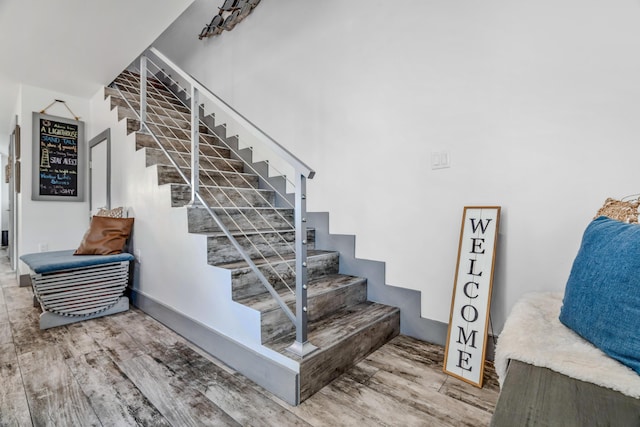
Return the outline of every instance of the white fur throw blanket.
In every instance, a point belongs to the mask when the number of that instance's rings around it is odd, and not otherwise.
[[[515,304],[499,337],[495,355],[495,367],[502,387],[506,374],[509,360],[513,359],[549,369],[574,378],[618,391],[633,398],[640,398],[640,376],[636,372],[608,356],[565,326],[558,319],[562,303],[563,293],[527,293]]]

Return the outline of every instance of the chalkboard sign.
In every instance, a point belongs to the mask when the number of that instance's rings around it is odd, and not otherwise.
[[[84,122],[33,112],[33,167],[32,200],[49,201],[84,201],[84,171],[85,167],[84,156]]]

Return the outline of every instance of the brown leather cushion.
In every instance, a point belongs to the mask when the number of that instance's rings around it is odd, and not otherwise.
[[[126,241],[130,235],[133,227],[134,218],[113,218],[109,217],[93,216],[89,229],[85,234],[79,248],[75,251],[74,255],[105,255],[118,254],[122,253]]]

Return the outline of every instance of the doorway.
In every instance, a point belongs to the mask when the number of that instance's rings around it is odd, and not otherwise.
[[[16,124],[13,132],[11,133],[9,143],[9,155],[7,161],[9,183],[8,188],[8,220],[7,253],[12,270],[17,271],[18,243],[18,224],[19,218],[18,205],[18,194],[20,191],[20,178],[19,161],[21,149],[20,148],[20,127],[18,124],[18,116],[16,116]]]
[[[89,141],[89,207],[91,216],[97,213],[100,208],[111,209],[111,152],[110,129],[107,129]]]

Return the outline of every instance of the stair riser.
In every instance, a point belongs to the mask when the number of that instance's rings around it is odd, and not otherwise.
[[[244,168],[242,161],[213,157],[201,156],[199,160],[200,167],[204,169],[214,169],[222,171],[243,173],[243,166]],[[161,149],[150,149],[152,148],[146,150],[146,165],[151,166],[156,164],[168,166],[172,165],[166,154]],[[171,154],[173,159],[178,165],[178,166],[187,168],[190,167],[191,161],[191,157],[189,153],[180,153],[174,152],[169,154]]]
[[[258,188],[258,177],[254,175],[239,174],[232,172],[222,172],[207,170],[201,170],[200,175],[200,184],[205,185],[227,187],[254,188]],[[158,184],[184,183],[184,182],[177,170],[172,166],[157,165],[158,173]],[[190,177],[190,169],[184,168],[182,170],[187,177]]]
[[[201,136],[200,152],[207,156],[226,158],[230,158],[230,149],[209,144],[209,137],[205,138]],[[172,151],[176,151],[186,153],[190,153],[190,143],[188,140],[179,142],[172,140],[168,141],[166,138],[159,138],[160,141],[167,150]],[[157,144],[151,135],[140,133],[136,133],[136,149],[147,148],[159,149]]]
[[[147,113],[148,121],[159,125],[163,124],[168,127],[173,128],[179,128],[186,131],[190,132],[191,126],[191,119],[190,117],[186,119],[182,118],[178,118],[171,116],[167,116],[158,112],[154,113]],[[199,128],[199,132],[206,134],[211,134],[211,130],[210,130],[202,123]]]
[[[164,96],[157,96],[157,91],[152,88],[148,88],[147,103],[150,106],[154,106],[166,109],[179,111],[186,114],[190,114],[189,109],[183,105],[181,101],[174,97],[169,92],[161,91]],[[116,80],[116,84],[119,88],[121,93],[131,102],[133,101],[138,102],[139,100],[139,83],[137,82],[132,85]],[[114,96],[120,96],[117,90],[115,90]]]
[[[173,116],[174,117],[179,119],[190,120],[190,110],[177,100],[174,103],[163,100],[156,100],[148,97],[147,104],[150,112]],[[126,107],[130,105],[136,110],[140,108],[139,99],[140,101],[139,94],[130,92],[126,87],[120,86],[120,90],[113,88],[105,88],[105,96],[111,96],[111,109],[120,106]]]
[[[267,207],[273,204],[274,195],[272,191],[265,190],[245,189],[238,188],[236,189],[227,189],[223,190],[215,187],[201,187],[200,193],[208,206],[213,208],[221,206],[230,207]],[[172,207],[182,207],[191,201],[191,190],[185,185],[171,184],[172,198]]]
[[[294,253],[295,245],[295,231],[284,231],[282,232],[276,232],[257,234],[251,234],[247,236],[239,235],[235,237],[238,242],[249,255],[252,259],[259,258],[261,254],[266,257],[270,257],[278,254],[282,255],[286,255]],[[242,261],[243,259],[238,252],[230,243],[226,236],[210,236],[208,239],[208,261],[210,265],[216,265],[233,262]],[[307,249],[313,249],[315,233],[314,230],[307,230]]]
[[[164,136],[170,139],[177,139],[185,142],[188,147],[190,144],[191,134],[189,128],[185,129],[173,126],[174,125],[168,126],[164,124],[159,124],[155,122],[147,120],[147,123],[152,133],[159,137]],[[125,109],[119,108],[118,110],[119,118],[126,118],[127,122],[127,126],[128,134],[140,130],[140,122],[135,114],[132,113],[130,109]],[[215,135],[210,135],[208,129],[203,126],[199,129],[201,137],[206,138],[208,142],[214,145],[221,145],[218,139]]]
[[[241,230],[254,231],[254,227],[257,229],[269,229],[272,227],[276,229],[284,229],[291,228],[294,221],[293,216],[293,210],[289,209],[279,209],[277,210],[268,208],[255,210],[249,209],[240,211],[236,209],[231,209],[226,213],[219,209],[213,209],[219,216],[223,224],[232,232]],[[190,208],[188,211],[188,222],[189,232],[194,233],[209,233],[222,231],[218,227],[205,209],[201,208]]]
[[[247,267],[248,268],[239,269],[232,271],[232,298],[236,300],[260,294],[267,291],[251,269]],[[339,267],[339,254],[334,252],[307,258],[307,265],[308,281],[330,274],[337,274]],[[274,268],[292,289],[295,283],[295,276],[292,270],[295,271],[295,261],[291,260],[274,266]],[[276,288],[282,288],[284,286],[278,277],[270,267],[259,267],[260,270],[271,284],[277,284]]]
[[[106,88],[105,91],[105,96],[111,96],[110,108],[113,109],[117,107],[128,108],[130,104],[133,108],[139,109],[139,101],[137,96],[127,93],[120,94],[116,89]],[[153,103],[149,107],[149,111],[165,116],[174,118],[177,120],[190,121],[190,113],[188,109],[180,108],[176,111],[175,106],[167,105],[170,108],[163,108],[160,106]],[[127,99],[128,103],[123,99]]]
[[[188,114],[190,117],[190,109],[177,102],[169,102],[161,100],[148,100],[148,105],[154,108],[158,108],[166,111],[170,111],[172,110],[181,113],[183,116]]]
[[[178,102],[173,93],[165,87],[163,83],[156,79],[147,78],[147,90],[148,94],[158,99],[168,98],[172,101]],[[125,72],[120,75],[116,78],[116,82],[126,87],[133,87],[137,91],[139,91],[140,83],[140,75],[135,73],[125,71]]]
[[[177,133],[180,137],[184,135],[187,139],[191,137],[190,136],[191,123],[181,118],[176,118],[172,116],[162,116],[155,114],[147,113],[147,122],[152,126],[157,126],[160,132],[153,131],[157,134],[172,137]],[[139,126],[138,115],[139,113],[132,110],[127,106],[125,105],[118,108],[118,120],[129,119],[134,121],[131,125],[132,127]],[[217,142],[217,138],[211,134],[211,132],[205,125],[200,125],[199,129],[200,135],[209,135],[210,140]]]
[[[113,88],[106,87],[104,91],[105,99],[110,96],[110,108],[113,109],[116,107],[127,107],[127,103],[124,99],[126,98],[130,103],[136,100],[134,95],[124,92],[119,92],[117,89]]]
[[[140,123],[138,120],[130,119],[126,119],[127,133],[128,134],[130,134],[136,132],[140,130]]]
[[[121,106],[117,108],[117,112],[118,118],[119,121],[124,119],[137,120],[137,113],[125,106]],[[139,124],[139,120],[137,123]]]
[[[366,328],[353,335],[348,339],[328,349],[321,349],[322,353],[302,362],[300,369],[300,402],[305,400],[345,372],[368,355],[399,334],[400,330],[400,312],[396,309],[393,314],[375,320]]]
[[[187,129],[174,128],[166,126],[159,126],[151,123],[149,126],[154,135],[161,138],[165,136],[168,142],[173,142],[173,145],[177,145],[185,147],[191,152],[191,131]],[[209,134],[205,132],[200,132],[200,145],[206,144],[226,148],[219,138],[214,135]]]
[[[358,304],[365,301],[367,297],[367,292],[366,279],[362,281],[318,295],[313,295],[308,298],[308,321],[315,321],[324,317],[340,309]],[[262,313],[261,314],[261,334],[262,342],[266,342],[278,338],[295,331],[294,325],[279,307]],[[290,305],[291,310],[295,312],[295,304]]]

